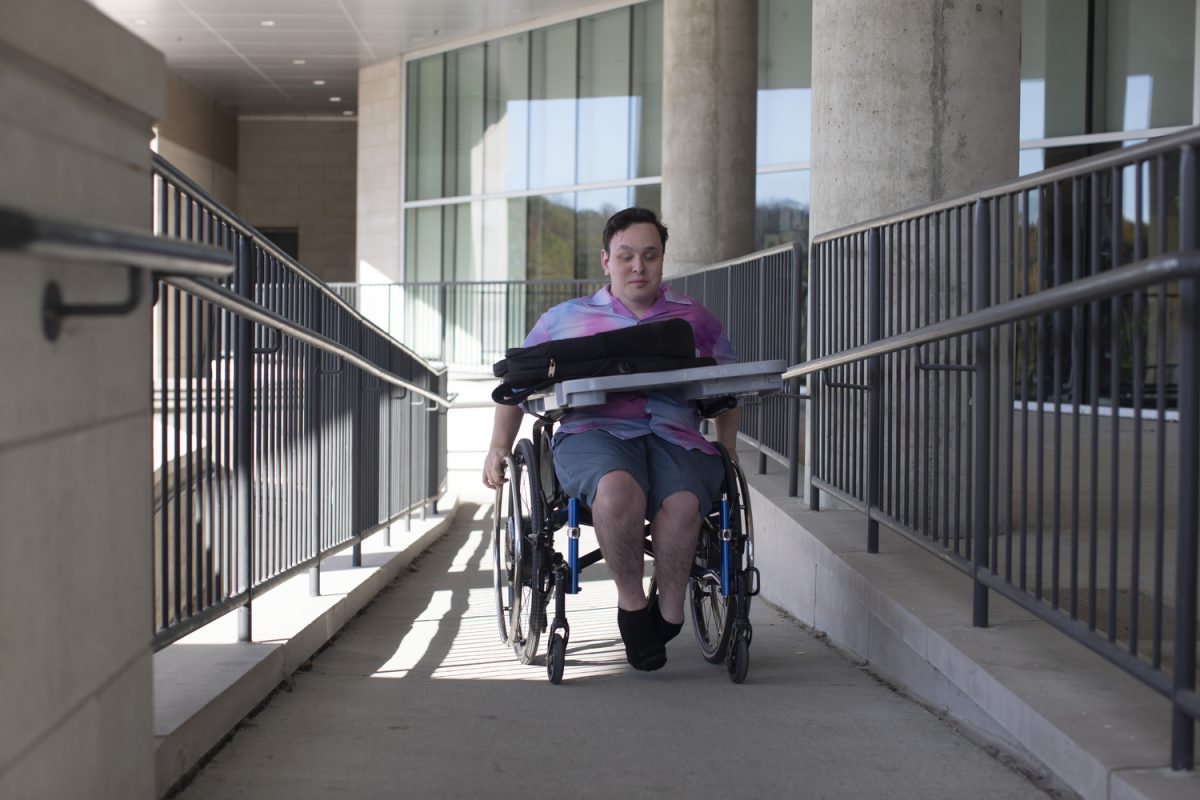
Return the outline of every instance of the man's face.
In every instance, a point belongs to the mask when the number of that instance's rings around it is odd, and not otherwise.
[[[610,241],[608,251],[602,250],[601,259],[604,271],[611,281],[611,293],[640,318],[656,302],[659,286],[662,280],[663,246],[657,227],[650,223],[636,223],[613,235]]]

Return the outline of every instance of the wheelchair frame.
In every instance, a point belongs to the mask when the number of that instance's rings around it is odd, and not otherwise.
[[[562,681],[569,633],[565,597],[579,591],[578,578],[583,569],[603,559],[598,549],[586,554],[578,554],[579,525],[591,523],[589,512],[563,493],[555,477],[550,445],[555,416],[538,416],[531,439],[521,439],[506,460],[507,481],[497,488],[493,532],[493,572],[497,621],[501,640],[512,647],[522,665],[535,662],[542,633],[550,632],[545,661],[549,680],[556,684]],[[694,632],[703,657],[711,663],[725,663],[730,679],[742,683],[748,672],[752,627],[748,618],[751,598],[759,592],[759,573],[753,564],[753,524],[745,477],[740,467],[718,443],[725,472],[722,503],[703,518],[688,587],[688,604]],[[567,557],[555,549],[554,535],[566,525],[568,532]],[[654,557],[649,524],[645,528],[644,551]],[[553,619],[546,620],[550,597],[555,599]],[[656,593],[656,582],[651,578],[650,595]]]

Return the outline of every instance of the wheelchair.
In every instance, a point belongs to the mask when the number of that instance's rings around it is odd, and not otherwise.
[[[506,460],[507,481],[497,488],[492,543],[495,604],[500,640],[512,647],[521,664],[535,663],[543,636],[547,641],[545,664],[549,680],[555,685],[562,681],[569,634],[566,597],[579,591],[579,572],[602,559],[600,550],[579,554],[579,526],[591,524],[589,510],[562,492],[555,475],[550,447],[554,417],[540,415],[530,438],[520,440]],[[703,518],[688,586],[687,606],[701,654],[711,664],[725,664],[731,681],[741,684],[747,677],[752,628],[748,617],[751,599],[759,590],[759,574],[753,563],[752,517],[745,477],[740,467],[718,443],[725,472],[720,505]],[[567,555],[556,549],[555,534],[567,527]],[[644,552],[654,558],[649,524],[645,527]],[[657,593],[656,582],[651,578],[650,597]],[[550,598],[554,597],[553,616],[548,615]]]

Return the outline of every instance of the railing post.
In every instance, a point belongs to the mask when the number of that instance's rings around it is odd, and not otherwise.
[[[759,449],[757,469],[757,473],[761,475],[767,472],[767,456],[763,449],[765,438],[766,404],[760,403],[757,416],[757,427],[756,436]],[[755,267],[758,277],[759,290],[757,300],[759,309],[766,308],[767,281],[764,269],[765,261],[760,256]],[[758,327],[757,358],[765,358],[766,346],[766,330],[768,323],[766,315],[758,314]],[[733,315],[732,266],[726,270],[729,277],[728,297],[731,310],[731,320]]]
[[[309,570],[309,596],[319,596],[321,592],[321,532],[323,512],[323,480],[322,475],[323,453],[323,431],[321,403],[323,391],[323,356],[320,350],[311,347],[312,365],[310,371],[311,384],[309,409],[310,443],[312,458],[313,495],[312,534],[315,563]],[[315,294],[312,322],[313,330],[325,334],[322,324],[324,298],[318,290]]]
[[[1179,413],[1180,424],[1179,503],[1176,560],[1175,648],[1173,672],[1173,687],[1176,694],[1194,690],[1196,686],[1197,563],[1197,526],[1198,516],[1196,486],[1200,471],[1198,440],[1200,433],[1200,390],[1198,374],[1200,367],[1200,329],[1194,312],[1200,302],[1200,280],[1180,280],[1180,324]],[[1197,195],[1196,153],[1192,145],[1182,148],[1180,192],[1180,248],[1185,252],[1196,249],[1199,238],[1200,212]],[[1194,766],[1195,720],[1175,701],[1172,712],[1172,770],[1191,770]]]
[[[801,344],[804,333],[802,326],[802,311],[804,307],[801,294],[801,287],[803,283],[803,266],[799,243],[794,243],[791,255],[791,290],[789,300],[789,338],[788,365],[799,364],[802,358]],[[788,473],[788,497],[797,497],[799,486],[799,467],[801,454],[799,445],[801,400],[800,396],[801,380],[797,378],[790,381],[786,389],[792,401],[787,411]]]
[[[991,518],[990,490],[991,456],[990,440],[991,424],[991,329],[984,329],[974,333],[974,378],[973,403],[975,408],[974,431],[975,459],[973,569],[974,587],[973,610],[973,626],[988,627],[988,594],[986,585],[980,581],[980,574],[989,567],[989,545]],[[974,231],[973,275],[974,279],[974,310],[979,311],[990,306],[990,236],[989,201],[981,198],[975,202],[973,223]]]
[[[879,522],[871,515],[879,506],[882,475],[882,411],[881,368],[882,356],[868,358],[867,372],[868,411],[866,496],[868,521],[868,539],[867,548],[869,553],[879,553]],[[882,302],[881,293],[881,236],[878,228],[873,228],[868,232],[867,255],[867,293],[866,314],[867,342],[874,343],[880,339]]]
[[[246,602],[238,608],[238,641],[249,642],[252,638],[253,529],[254,517],[252,484],[253,466],[253,415],[254,403],[253,366],[254,355],[253,336],[253,324],[247,317],[239,315],[235,348],[234,413],[234,447],[236,463],[236,486],[238,577],[240,586],[247,594]],[[244,234],[237,234],[237,269],[236,284],[239,295],[253,303],[255,275],[252,243]]]
[[[448,289],[446,283],[444,282],[439,285],[439,310],[440,332],[440,345],[441,361],[444,363],[449,363],[447,337],[447,332],[449,329],[447,317],[447,295]]]
[[[806,469],[809,479],[809,506],[812,511],[820,511],[819,490],[811,479],[816,476],[816,470],[820,460],[819,398],[821,382],[819,373],[812,373],[807,377],[808,391],[808,408],[806,418],[807,433],[806,438],[808,457],[806,461]],[[808,325],[809,337],[809,348],[808,355],[810,359],[825,355],[823,342],[820,335],[821,311],[820,307],[821,297],[819,293],[823,256],[827,245],[821,244],[810,250],[808,303],[809,311]]]
[[[362,370],[355,368],[352,374],[351,445],[351,518],[354,537],[360,536],[365,529],[365,448],[363,443],[364,391]],[[355,568],[362,566],[362,552],[361,539],[356,538],[351,551],[351,566]],[[354,350],[360,353],[364,350],[363,322],[359,320],[352,323],[356,334]]]

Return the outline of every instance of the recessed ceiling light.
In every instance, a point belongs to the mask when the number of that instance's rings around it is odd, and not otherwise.
[[[313,81],[313,84],[317,86],[321,86],[325,85],[326,81],[324,80],[319,79]]]
[[[272,27],[276,25],[275,21],[271,20],[262,20],[260,23],[261,26],[266,27]]]
[[[136,25],[143,26],[147,24],[147,20],[139,18],[134,20],[134,24]]]
[[[353,116],[355,112],[352,110],[345,110],[342,112],[343,116]]]
[[[339,96],[332,96],[329,98],[331,102],[335,102],[335,103],[343,101],[341,100],[343,99]]]
[[[291,62],[295,65],[304,65],[307,63],[305,59],[295,59]]]

